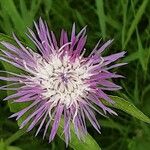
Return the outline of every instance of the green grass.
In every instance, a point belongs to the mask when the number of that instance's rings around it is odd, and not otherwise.
[[[27,32],[26,26],[33,28],[33,20],[37,21],[40,16],[47,21],[50,28],[55,32],[58,38],[62,27],[70,32],[73,22],[76,22],[77,30],[78,31],[87,24],[88,38],[87,47],[88,53],[91,51],[97,41],[102,37],[104,42],[109,39],[115,39],[112,46],[104,53],[107,54],[118,52],[124,49],[127,53],[125,58],[122,61],[129,64],[116,70],[114,70],[127,77],[116,82],[124,88],[118,92],[113,92],[113,95],[117,95],[130,101],[147,115],[150,116],[150,64],[150,4],[149,0],[138,1],[136,0],[117,0],[113,1],[107,0],[85,0],[34,0],[30,1],[26,0],[0,0],[0,32],[10,36],[14,31],[21,40],[30,44],[30,42],[23,32]],[[116,110],[119,116],[118,117],[110,116],[110,119],[98,117],[102,127],[101,134],[100,136],[89,124],[88,127],[89,132],[96,141],[101,146],[102,150],[149,150],[150,144],[150,125],[141,122],[118,110]],[[66,148],[64,142],[58,137],[49,145],[47,140],[42,140],[41,135],[34,137],[35,130],[34,130],[28,134],[24,135],[19,139],[12,143],[12,146],[17,146],[24,150],[56,150],[58,149],[65,150]],[[17,124],[15,120],[7,119],[7,117],[11,114],[6,102],[0,101],[0,139],[6,140],[18,130]],[[1,92],[0,95],[1,99],[6,96],[7,92]],[[4,84],[1,80],[0,84]],[[3,67],[0,63],[1,69]],[[66,149],[72,149],[70,147]]]

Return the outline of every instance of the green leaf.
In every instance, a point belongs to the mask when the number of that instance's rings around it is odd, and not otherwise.
[[[127,131],[127,127],[122,125],[122,124],[119,123],[114,121],[111,119],[107,119],[103,120],[105,119],[100,119],[100,123],[103,128],[105,127],[106,128],[110,128],[118,130],[120,133],[125,134],[123,133]]]
[[[147,5],[148,7],[147,3],[150,2],[148,0],[144,0],[142,4],[140,6],[135,16],[134,20],[133,20],[129,29],[127,33],[127,37],[125,42],[124,47],[125,48],[127,44],[130,40],[132,35],[136,29],[137,26],[141,18],[145,11],[146,7]]]
[[[11,42],[14,41],[13,38],[10,37],[2,33],[0,33],[0,41],[7,41]]]
[[[18,130],[18,131],[8,138],[5,142],[6,145],[10,145],[10,144],[18,139],[23,135],[26,133],[26,128],[25,128]]]
[[[106,21],[105,17],[104,8],[103,0],[96,0],[97,13],[99,21],[99,23],[101,30],[103,39],[107,38],[106,37],[106,24],[105,19]]]
[[[128,150],[149,150],[150,142],[150,140],[149,140],[144,137],[138,138],[140,137],[134,137],[133,139],[129,139],[127,140],[128,142]]]
[[[90,134],[87,134],[85,137],[84,141],[80,141],[77,137],[74,131],[74,128],[72,124],[71,125],[71,130],[70,128],[71,132],[71,140],[69,144],[69,146],[73,148],[75,150],[88,150],[86,149],[93,150],[101,150],[101,148],[99,146]],[[62,136],[63,130],[63,120],[61,120],[60,127],[59,125],[58,131],[57,133],[60,138],[65,141],[65,139],[63,135]]]
[[[26,28],[18,11],[15,5],[13,0],[6,0],[4,1],[0,1],[1,5],[4,9],[3,13],[4,11],[8,16],[6,17],[10,16],[13,23],[14,23],[15,29],[19,29],[17,30],[21,33],[19,34],[22,34],[21,31],[25,31],[25,27]]]
[[[138,119],[147,123],[150,123],[150,118],[148,117],[144,114],[130,102],[127,101],[122,98],[121,98],[117,96],[110,96],[110,98],[116,103],[112,104],[111,104],[103,100],[102,101],[105,105],[116,108],[117,109],[119,109],[125,112]]]
[[[141,38],[139,34],[138,28],[136,26],[136,30],[137,42],[138,47],[139,59],[140,62],[144,72],[148,71],[147,70],[147,63],[149,56],[150,55],[146,55],[146,57],[143,53],[144,50]],[[131,0],[131,3],[133,11],[134,16],[135,18],[135,9],[133,1]]]
[[[7,150],[23,150],[21,148],[14,146],[9,146],[8,145]]]
[[[7,147],[5,143],[4,143],[2,139],[0,142],[0,149],[3,150],[7,150],[6,147]]]
[[[2,139],[0,142],[0,150],[23,150],[21,148],[14,146],[10,146],[6,144]]]

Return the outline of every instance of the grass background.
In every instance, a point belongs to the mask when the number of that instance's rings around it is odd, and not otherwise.
[[[64,28],[70,32],[73,23],[76,22],[77,30],[78,31],[87,24],[88,38],[86,46],[88,53],[92,50],[97,41],[102,37],[104,42],[109,39],[114,39],[113,45],[104,54],[110,54],[124,50],[127,51],[126,57],[121,61],[128,62],[127,66],[114,70],[124,75],[127,78],[116,81],[124,88],[113,95],[118,95],[130,101],[147,115],[150,116],[150,58],[150,1],[148,0],[103,0],[31,0],[33,1],[25,0],[0,0],[0,32],[9,35],[15,32],[20,39],[30,44],[30,42],[25,35],[26,29],[27,26],[31,28],[33,27],[33,20],[37,21],[39,17],[41,17],[46,20],[49,26],[56,34],[59,38],[61,28]],[[98,118],[102,128],[100,136],[89,124],[88,128],[89,132],[101,147],[104,150],[150,150],[150,127],[146,124],[139,121],[120,111],[117,111],[120,117],[110,117],[110,119],[105,119],[99,116]],[[58,149],[65,150],[65,144],[58,136],[50,145],[46,140],[42,140],[41,136],[34,137],[34,129],[33,131],[23,136],[12,144],[13,145],[19,147],[24,150],[56,150]],[[18,130],[15,120],[8,119],[10,112],[6,102],[0,101],[0,139],[7,139]],[[5,92],[0,92],[1,100],[8,94]],[[1,63],[0,67],[3,68]],[[2,85],[4,83],[0,81]]]

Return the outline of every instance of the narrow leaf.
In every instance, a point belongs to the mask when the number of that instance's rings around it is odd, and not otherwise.
[[[69,144],[69,146],[75,150],[88,150],[86,149],[93,150],[101,150],[101,149],[97,143],[91,135],[89,134],[86,135],[84,141],[80,141],[77,137],[77,136],[74,131],[73,125],[71,125],[71,140]],[[63,130],[63,120],[61,120],[60,127],[58,129],[57,135],[63,140],[65,141],[65,139],[63,135],[62,136]]]
[[[106,37],[106,27],[105,18],[104,7],[103,0],[96,0],[97,13],[99,21],[99,23],[101,30],[103,39],[107,38]]]
[[[127,33],[127,37],[125,42],[124,47],[125,48],[130,39],[138,24],[144,12],[148,2],[148,0],[144,0],[139,9],[138,8],[138,12],[137,12],[133,21],[131,24],[131,25]]]
[[[117,96],[110,96],[110,98],[116,103],[112,104],[111,104],[103,100],[102,100],[105,105],[116,108],[117,109],[119,109],[125,112],[138,119],[147,123],[150,123],[150,118],[148,117],[144,114],[130,102],[127,101],[122,98],[121,98]]]

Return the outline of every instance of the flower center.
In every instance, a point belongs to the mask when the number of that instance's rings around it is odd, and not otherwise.
[[[68,55],[64,55],[63,58],[59,58],[57,55],[53,56],[52,54],[50,61],[47,63],[46,61],[42,60],[38,63],[37,70],[36,78],[43,90],[44,91],[42,95],[46,98],[47,98],[49,102],[60,102],[64,104],[68,107],[69,107],[75,102],[80,101],[81,97],[85,97],[85,96],[89,90],[89,85],[85,82],[89,77],[89,75],[85,66],[81,63],[79,59],[78,59],[73,62],[71,62]]]
[[[68,78],[66,74],[62,73],[61,72],[60,77],[63,83],[67,84],[68,80]]]

